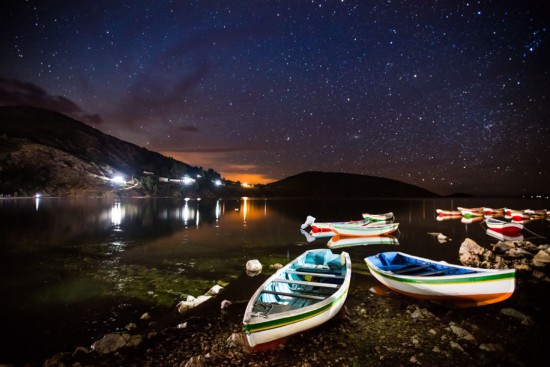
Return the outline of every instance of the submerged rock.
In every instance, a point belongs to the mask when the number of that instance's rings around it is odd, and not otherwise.
[[[253,273],[257,273],[259,274],[262,270],[262,264],[256,259],[252,259],[254,260],[249,260],[246,264],[246,268],[247,272]]]

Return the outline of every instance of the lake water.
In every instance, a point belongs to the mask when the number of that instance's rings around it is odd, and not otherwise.
[[[225,284],[242,275],[248,259],[259,259],[262,264],[285,263],[308,249],[326,247],[328,238],[311,241],[299,230],[307,215],[313,215],[320,221],[360,220],[362,212],[377,213],[394,212],[400,231],[393,233],[397,244],[371,244],[346,248],[352,259],[354,272],[368,272],[363,259],[378,252],[395,250],[458,264],[458,250],[464,238],[471,238],[484,247],[498,240],[489,236],[482,222],[462,223],[460,219],[437,221],[435,210],[479,206],[542,209],[548,208],[548,200],[510,199],[442,199],[280,200],[247,199],[229,200],[124,199],[120,201],[101,199],[42,199],[0,199],[0,322],[0,364],[35,357],[40,361],[59,351],[72,351],[79,345],[88,346],[107,332],[122,328],[129,322],[134,322],[145,312],[173,312],[177,301],[188,295],[199,296],[218,283]],[[536,244],[548,243],[550,221],[544,219],[526,222],[523,237]],[[440,243],[428,232],[441,232],[452,239],[448,243]]]

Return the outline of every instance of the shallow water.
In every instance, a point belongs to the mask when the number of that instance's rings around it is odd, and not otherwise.
[[[312,241],[299,230],[307,215],[313,215],[320,221],[360,220],[362,212],[379,213],[394,212],[400,231],[393,233],[392,244],[354,244],[344,249],[351,254],[354,272],[368,272],[363,259],[378,252],[397,250],[420,256],[457,263],[458,247],[467,236],[485,247],[498,241],[487,234],[482,222],[462,223],[460,218],[437,222],[435,209],[454,209],[458,206],[471,207],[481,206],[541,209],[548,207],[547,201],[510,199],[318,200],[222,200],[126,199],[119,201],[100,199],[66,199],[45,198],[41,199],[0,199],[0,290],[2,297],[0,307],[0,364],[35,355],[39,358],[61,351],[72,351],[78,345],[88,346],[103,335],[136,320],[144,312],[165,312],[173,309],[178,300],[190,294],[196,296],[204,293],[216,283],[225,284],[243,274],[246,260],[259,259],[262,264],[285,263],[308,249],[326,247],[329,238],[322,238]],[[537,244],[548,243],[550,221],[543,219],[526,223],[523,237]],[[428,232],[441,232],[452,239],[448,242],[441,243]]]

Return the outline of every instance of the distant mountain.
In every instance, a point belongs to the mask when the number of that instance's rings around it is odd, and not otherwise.
[[[439,195],[413,185],[390,179],[363,175],[343,173],[321,172],[312,171],[301,173],[264,186],[266,196],[303,197],[399,197],[436,197]]]
[[[198,174],[202,177],[208,176],[208,183],[220,177],[218,173],[212,170],[205,171],[111,136],[62,114],[40,108],[28,107],[0,107],[0,194],[13,194],[26,195],[41,191],[54,195],[96,195],[103,196],[107,193],[116,191],[128,195],[163,195],[174,196],[170,185],[155,185],[159,177],[170,178],[180,178],[186,175],[195,178]],[[129,190],[122,190],[109,179],[116,175],[122,175],[126,181],[132,181],[134,189],[129,189],[130,185],[125,186]],[[137,185],[153,172],[155,178],[144,182],[148,187]],[[174,185],[177,189],[182,185]]]

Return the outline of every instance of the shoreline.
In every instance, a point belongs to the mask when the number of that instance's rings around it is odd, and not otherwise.
[[[537,297],[550,291],[549,282],[535,282],[524,277],[518,277],[518,289],[510,299],[493,305],[467,309],[452,309],[430,302],[408,297],[391,291],[380,285],[370,275],[352,274],[352,287],[342,311],[328,322],[314,329],[289,337],[284,344],[266,351],[252,353],[234,338],[242,332],[242,317],[248,298],[267,276],[250,278],[244,275],[232,282],[218,295],[184,314],[175,313],[151,318],[145,327],[132,330],[118,330],[131,334],[138,333],[144,337],[138,346],[124,347],[111,354],[100,354],[80,346],[72,353],[60,353],[47,360],[49,366],[73,365],[82,366],[296,366],[302,367],[325,366],[385,366],[406,365],[473,366],[498,365],[533,365],[543,357],[548,320],[548,300],[541,300]],[[531,322],[525,322],[511,315],[510,309],[527,316]],[[233,303],[226,311],[220,309],[221,301],[228,299]]]

